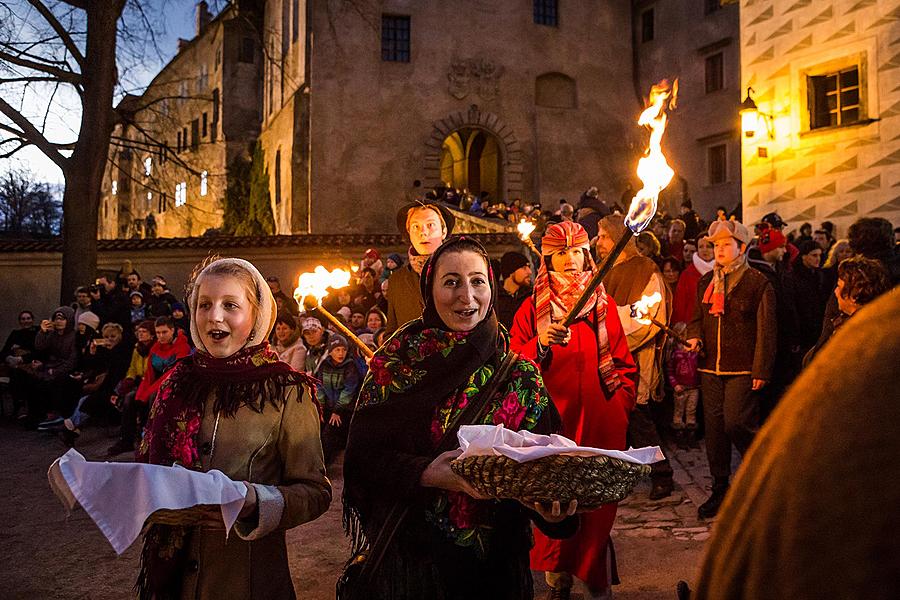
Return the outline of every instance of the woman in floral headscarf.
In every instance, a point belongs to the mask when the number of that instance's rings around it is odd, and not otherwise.
[[[195,274],[189,287],[190,329],[197,353],[178,362],[160,384],[137,459],[154,464],[181,466],[202,471],[216,469],[235,480],[244,481],[248,488],[244,507],[228,539],[219,515],[191,528],[153,524],[145,534],[141,572],[137,587],[141,598],[294,598],[294,592],[286,556],[285,531],[324,514],[331,500],[331,486],[326,478],[319,433],[319,413],[312,387],[312,379],[279,360],[266,341],[276,319],[274,296],[255,266],[241,259],[227,258],[213,261]]]
[[[569,329],[560,324],[584,290],[596,267],[589,251],[589,240],[583,226],[572,222],[561,222],[548,228],[542,240],[543,261],[540,266],[532,298],[526,299],[516,314],[511,331],[511,348],[538,362],[548,390],[562,417],[563,434],[582,445],[612,449],[625,449],[628,414],[634,406],[636,390],[636,370],[614,302],[601,285],[592,295]],[[536,544],[531,554],[532,569],[547,571],[547,582],[564,598],[573,585],[573,575],[585,582],[593,595],[603,597],[615,576],[615,564],[607,550],[610,533],[616,512],[616,504],[609,504],[583,515],[578,533],[567,540],[553,540],[535,531]]]
[[[448,464],[460,453],[459,449],[443,452],[434,459],[445,431],[470,402],[477,402],[509,352],[507,335],[495,318],[493,279],[486,251],[473,239],[453,237],[436,250],[424,267],[420,285],[425,304],[423,316],[402,326],[375,354],[361,391],[349,434],[344,466],[344,520],[353,539],[354,552],[373,544],[395,506],[407,512],[362,597],[370,600],[531,599],[534,591],[527,553],[531,543],[530,521],[553,538],[572,534],[577,524],[575,505],[546,507],[483,499],[465,480],[452,472]],[[549,433],[557,419],[534,362],[520,357],[488,401],[481,423]]]

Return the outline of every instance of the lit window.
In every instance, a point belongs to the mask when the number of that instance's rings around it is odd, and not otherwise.
[[[118,188],[118,181],[114,180],[111,183],[111,195],[115,196],[116,194],[117,196]]]
[[[182,182],[176,185],[175,192],[175,206],[178,207],[186,204],[187,199],[187,195],[186,182]]]
[[[208,172],[204,170],[201,172],[200,183],[200,196],[206,196],[208,192]]]
[[[147,199],[148,201],[152,201],[152,192],[147,192]]]
[[[810,129],[848,125],[858,122],[864,118],[860,98],[860,87],[859,66],[854,66],[838,72],[808,77],[809,94],[810,102],[809,110],[810,116]]]
[[[144,171],[145,176],[152,176],[152,157],[147,156],[143,161]]]

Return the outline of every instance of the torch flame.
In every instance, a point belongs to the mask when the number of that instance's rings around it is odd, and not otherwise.
[[[340,289],[349,285],[351,274],[343,269],[336,269],[329,272],[324,266],[320,265],[311,272],[304,273],[299,276],[297,288],[294,291],[294,298],[302,304],[305,298],[309,296],[314,296],[319,304],[327,294],[329,288]]]
[[[522,219],[517,226],[517,230],[520,237],[523,241],[529,239],[532,232],[535,230],[536,226],[531,220]]]
[[[640,300],[631,305],[632,315],[634,319],[643,325],[650,325],[651,321],[645,318],[650,315],[649,314],[652,308],[661,302],[662,298],[661,294],[659,292],[655,292],[649,296],[644,295]]]
[[[636,234],[645,229],[649,224],[656,212],[658,197],[660,193],[670,182],[675,173],[668,164],[661,148],[661,140],[667,124],[667,109],[676,107],[678,82],[677,78],[670,87],[668,80],[664,80],[652,87],[649,98],[650,106],[643,111],[638,120],[638,124],[649,128],[651,132],[646,155],[639,160],[637,174],[643,184],[643,188],[637,192],[632,201],[625,221],[627,226]]]

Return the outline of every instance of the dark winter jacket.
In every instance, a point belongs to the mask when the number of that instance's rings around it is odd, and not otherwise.
[[[18,350],[26,352],[26,356],[22,356],[23,360],[29,360],[35,349],[35,341],[36,335],[39,329],[36,325],[28,328],[13,330],[9,335],[0,353],[0,361],[4,360],[14,352],[13,347],[18,345]]]
[[[807,267],[799,260],[785,279],[786,289],[786,297],[791,301],[797,327],[797,342],[804,351],[814,346],[822,330],[825,310],[831,290],[826,288],[824,275],[820,269],[811,270]]]
[[[74,370],[77,360],[76,338],[74,317],[75,311],[71,307],[61,306],[55,310],[53,314],[62,313],[67,317],[67,325],[62,334],[54,330],[48,332],[38,331],[35,338],[35,350],[43,355],[42,366],[35,372],[38,378],[51,381],[67,375]]]
[[[708,273],[701,278],[698,285],[698,302],[694,317],[688,327],[687,338],[700,338],[703,342],[705,354],[699,361],[699,371],[720,375],[752,375],[753,379],[771,380],[776,353],[777,331],[774,289],[765,276],[752,268],[748,268],[742,274],[739,282],[725,295],[725,313],[722,317],[710,315],[711,304],[703,302],[703,296],[713,277],[713,272]]]
[[[497,290],[495,302],[495,311],[498,321],[505,326],[508,330],[511,329],[515,314],[526,298],[532,294],[532,289],[528,287],[520,287],[515,294],[511,294],[500,285]]]
[[[352,409],[360,384],[360,378],[357,366],[353,358],[349,356],[340,364],[335,364],[330,357],[323,361],[316,373],[316,377],[322,382],[317,388],[318,401],[326,412],[348,412]]]

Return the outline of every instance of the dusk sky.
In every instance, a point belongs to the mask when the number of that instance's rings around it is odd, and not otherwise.
[[[131,73],[127,91],[138,94],[176,53],[178,38],[191,39],[194,35],[194,17],[196,3],[192,0],[140,0],[150,20],[164,15],[165,30],[156,32],[159,48],[164,57],[161,62],[154,51],[147,51],[142,72]],[[53,142],[67,142],[75,139],[80,118],[80,104],[76,93],[67,86],[61,86],[47,121],[46,136]],[[0,161],[0,174],[10,169],[29,168],[39,180],[57,184],[63,183],[62,171],[36,148],[32,146],[16,154],[12,159]],[[50,92],[44,88],[35,88],[25,96],[23,112],[39,125],[46,107],[46,99]],[[15,0],[9,4],[16,16],[36,21],[40,19],[25,0]],[[21,94],[3,90],[3,96],[14,105],[18,105]],[[225,0],[207,0],[214,15],[226,4]],[[117,102],[123,90],[117,89]],[[28,32],[21,28],[23,39]]]

